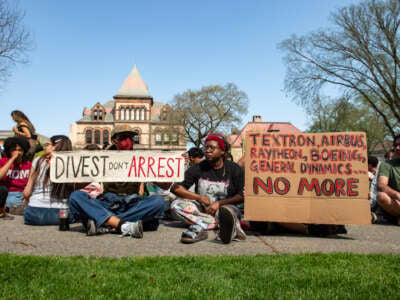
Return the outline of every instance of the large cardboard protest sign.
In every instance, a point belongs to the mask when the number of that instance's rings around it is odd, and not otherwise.
[[[174,182],[183,180],[184,172],[184,159],[181,152],[175,151],[168,152],[164,151],[68,151],[64,152],[54,152],[50,165],[50,178],[52,182],[112,182]]]
[[[369,184],[367,173],[367,158],[366,135],[362,132],[327,133],[313,134],[286,134],[263,132],[248,132],[245,143],[245,164],[246,182],[245,216],[247,220],[307,223],[332,224],[370,224],[370,205],[368,200]]]

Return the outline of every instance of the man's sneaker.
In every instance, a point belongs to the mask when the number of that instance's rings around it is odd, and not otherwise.
[[[218,215],[219,234],[218,235],[222,242],[226,244],[230,243],[236,235],[236,219],[234,214],[230,208],[225,206],[223,206],[219,208]]]
[[[93,236],[97,234],[98,232],[95,221],[92,219],[88,219],[87,222],[86,226],[86,230],[87,236]]]
[[[121,225],[121,235],[122,237],[126,236],[130,236],[134,238],[143,238],[143,225],[141,220],[134,222],[126,222]]]

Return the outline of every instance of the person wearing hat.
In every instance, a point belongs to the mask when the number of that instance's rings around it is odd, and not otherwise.
[[[136,182],[103,182],[104,193],[93,199],[89,194],[84,191],[79,190],[72,193],[69,199],[71,212],[75,219],[80,219],[84,225],[88,236],[95,235],[100,232],[105,232],[110,230],[119,232],[124,236],[129,236],[139,238],[143,238],[143,230],[157,230],[159,223],[158,218],[163,215],[165,204],[161,195],[152,195],[143,199],[138,196],[143,193],[140,190],[143,184]],[[112,141],[113,145],[109,148],[116,150],[133,150],[134,138],[138,133],[121,128],[117,128],[112,135]]]
[[[22,137],[12,137],[6,139],[4,143],[4,150],[6,157],[0,159],[0,217],[6,217],[5,208],[5,204],[11,214],[17,214],[22,215],[23,211],[23,191],[28,181],[29,176],[32,164],[27,158],[26,155],[30,147],[28,141]]]
[[[174,201],[171,206],[173,214],[187,224],[191,224],[188,230],[183,232],[181,240],[184,243],[193,243],[207,238],[207,234],[206,230],[219,229],[218,236],[224,243],[229,243],[234,239],[244,240],[246,238],[245,234],[241,228],[239,220],[241,214],[236,205],[243,202],[244,176],[244,171],[236,163],[226,160],[226,155],[229,150],[230,146],[223,135],[218,133],[214,133],[207,136],[205,140],[205,155],[206,159],[194,165],[185,172],[184,181],[176,184],[171,188],[172,192],[184,199],[179,199]],[[188,189],[194,184],[196,190],[193,192]]]

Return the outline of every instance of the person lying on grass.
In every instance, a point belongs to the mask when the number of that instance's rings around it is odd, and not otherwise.
[[[143,238],[143,230],[157,230],[159,223],[158,217],[161,217],[164,211],[165,204],[161,195],[152,195],[143,199],[140,197],[143,192],[143,184],[136,182],[107,182],[103,184],[104,192],[96,198],[92,198],[87,192],[81,190],[73,192],[69,199],[71,212],[75,218],[81,220],[88,236],[111,231],[115,231],[122,234],[122,236],[130,236],[136,238]],[[116,129],[112,136],[113,145],[109,149],[122,150],[133,150],[133,143],[136,132]]]
[[[234,239],[244,240],[246,237],[240,226],[239,218],[241,217],[241,213],[236,205],[243,202],[244,174],[242,169],[236,163],[226,160],[226,154],[229,150],[230,146],[222,134],[214,133],[206,137],[205,154],[206,159],[192,166],[185,172],[184,181],[173,185],[171,191],[183,199],[177,199],[171,205],[172,214],[178,219],[190,225],[189,229],[183,232],[181,240],[184,243],[193,243],[207,238],[207,234],[206,230],[219,229],[218,236],[224,243],[229,243]],[[194,184],[196,190],[193,192],[188,189]]]

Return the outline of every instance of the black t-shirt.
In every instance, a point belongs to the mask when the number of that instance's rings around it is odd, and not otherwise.
[[[185,173],[184,181],[178,184],[188,189],[195,183],[195,192],[203,196],[208,196],[212,202],[223,199],[232,197],[238,194],[243,195],[244,181],[244,172],[242,168],[232,161],[225,161],[223,167],[219,169],[214,169],[207,160],[203,160],[202,162],[191,167]]]
[[[139,192],[140,183],[136,182],[105,182],[103,183],[104,189],[104,193],[111,192],[120,195],[129,195],[134,194]]]

